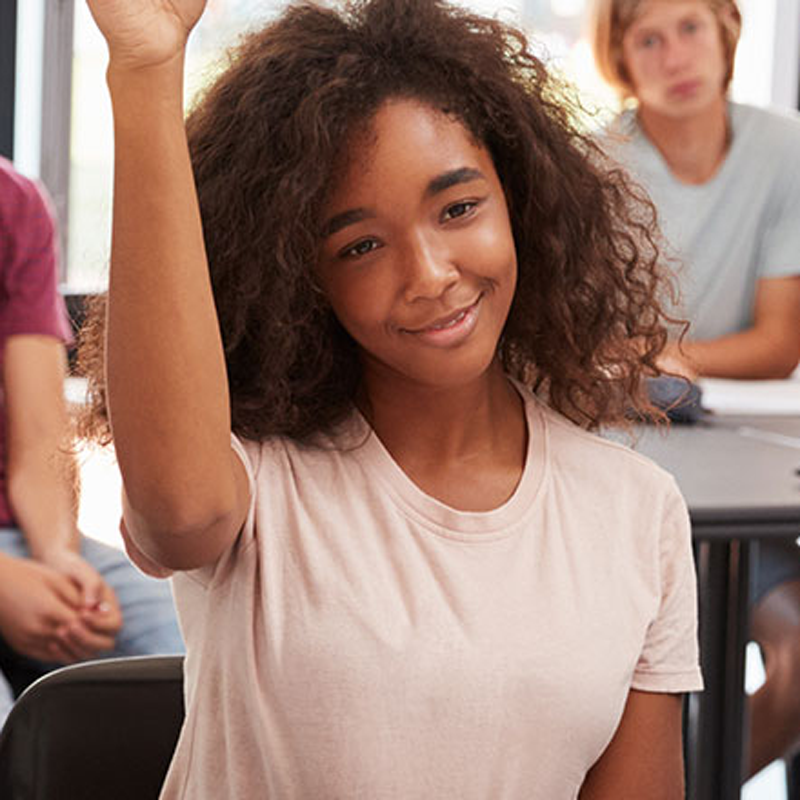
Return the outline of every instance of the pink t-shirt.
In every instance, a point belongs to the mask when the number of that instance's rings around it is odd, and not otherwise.
[[[55,220],[47,196],[37,184],[16,172],[10,162],[0,157],[0,370],[2,370],[6,339],[19,335],[47,335],[66,342],[71,338],[70,325],[58,287],[58,252]],[[0,528],[14,524],[7,496],[5,460],[5,424],[0,426]],[[2,394],[0,394],[0,413],[2,409]]]
[[[213,567],[174,576],[174,588],[187,645],[186,678],[187,717],[161,798],[203,800],[266,798],[273,800],[565,800],[576,797],[586,773],[611,740],[631,689],[676,693],[701,689],[696,632],[695,582],[686,509],[672,478],[644,457],[579,429],[526,395],[529,447],[523,476],[511,499],[490,513],[455,511],[420,491],[401,470],[360,416],[354,415],[347,436],[322,448],[304,448],[284,439],[234,445],[251,476],[253,503],[246,525],[234,547]]]

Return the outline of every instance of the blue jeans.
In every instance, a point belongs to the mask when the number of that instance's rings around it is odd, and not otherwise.
[[[97,657],[109,657],[184,653],[184,645],[177,621],[169,582],[148,577],[135,568],[123,552],[91,538],[82,536],[80,544],[81,554],[97,571],[116,594],[122,612],[123,624],[116,637],[114,649]],[[17,695],[24,684],[61,665],[42,663],[14,653],[0,636],[0,729]],[[29,558],[30,554],[22,532],[13,528],[0,528],[0,551],[18,558]]]

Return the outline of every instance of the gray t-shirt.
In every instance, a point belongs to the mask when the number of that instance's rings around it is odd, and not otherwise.
[[[724,162],[712,179],[701,185],[687,185],[674,178],[662,156],[642,132],[634,110],[622,113],[607,131],[606,146],[611,156],[626,166],[638,182],[646,188],[658,209],[661,228],[679,261],[678,276],[683,299],[678,313],[692,322],[691,338],[711,339],[751,327],[755,288],[758,279],[800,274],[800,117],[733,103],[728,104],[732,130],[732,145]]]

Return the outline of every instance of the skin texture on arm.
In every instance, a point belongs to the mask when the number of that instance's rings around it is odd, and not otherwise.
[[[164,567],[184,570],[213,562],[234,539],[244,520],[248,499],[246,475],[230,446],[230,417],[225,366],[213,300],[183,119],[183,72],[185,39],[204,8],[203,0],[186,0],[158,6],[143,0],[93,0],[89,5],[110,46],[108,78],[115,121],[114,206],[106,356],[109,412],[126,495],[125,522],[130,538],[147,558]]]
[[[589,772],[579,795],[580,800],[682,800],[684,793],[682,742],[682,695],[642,692],[631,689],[621,722],[609,745]]]
[[[791,277],[762,279],[758,282],[754,304],[754,321],[752,327],[742,332],[710,340],[685,341],[679,346],[673,343],[665,354],[661,366],[691,378],[698,376],[749,379],[779,379],[788,377],[800,361],[800,275]]]
[[[25,537],[35,563],[8,557],[3,561],[3,588],[0,592],[0,627],[13,649],[30,656],[66,662],[86,658],[113,646],[114,636],[122,622],[115,595],[99,575],[78,553],[78,530],[76,525],[75,462],[68,450],[68,424],[63,392],[65,361],[63,344],[49,336],[19,335],[7,339],[3,362],[3,384],[7,437],[7,475],[9,500],[15,519]]]
[[[53,337],[26,335],[10,337],[5,346],[3,372],[8,451],[7,456],[8,494],[15,519],[24,532],[32,555],[40,559],[53,549],[76,549],[78,540],[74,482],[75,476],[71,455],[66,451],[69,446],[67,413],[64,399],[65,357],[63,345]]]

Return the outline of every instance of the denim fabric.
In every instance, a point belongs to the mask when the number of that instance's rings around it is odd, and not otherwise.
[[[85,536],[81,540],[81,554],[99,573],[116,594],[123,615],[123,625],[116,638],[115,648],[97,657],[109,657],[184,653],[184,645],[178,626],[169,582],[148,577],[131,564],[124,552]],[[26,658],[13,652],[0,637],[0,728],[13,704],[13,699],[30,681],[61,665],[43,663]],[[17,528],[0,529],[0,551],[18,558],[30,558],[24,535]]]

